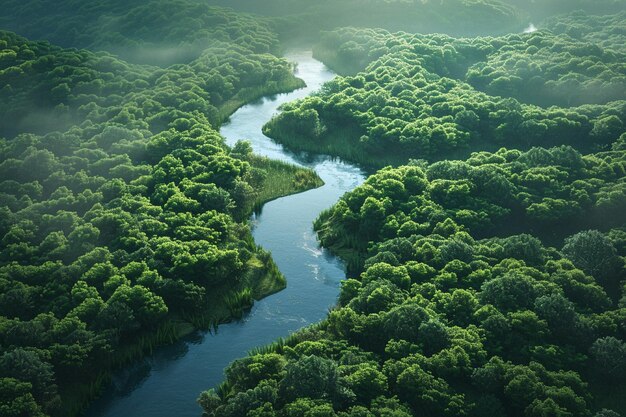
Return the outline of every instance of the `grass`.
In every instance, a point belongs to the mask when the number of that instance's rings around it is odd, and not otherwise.
[[[408,161],[406,154],[395,154],[387,150],[383,153],[368,150],[360,143],[360,138],[363,134],[361,127],[354,125],[332,126],[319,138],[312,138],[299,136],[281,129],[280,124],[276,123],[276,119],[273,119],[262,128],[264,134],[289,148],[296,151],[303,151],[320,154],[331,155],[348,161],[355,162],[369,170],[376,170],[388,165],[401,165]]]
[[[259,206],[267,202],[280,197],[297,193],[322,186],[324,183],[314,171],[310,169],[300,167],[264,157],[254,156],[251,161],[252,165],[257,168],[264,170],[268,174],[254,202],[254,206]]]
[[[115,353],[108,356],[105,360],[98,363],[98,370],[91,373],[88,378],[77,378],[73,383],[60,385],[59,389],[62,400],[61,408],[57,415],[62,416],[74,416],[80,414],[87,406],[92,399],[97,397],[105,384],[109,383],[112,375],[112,370],[118,368],[149,354],[157,347],[165,344],[169,344],[191,333],[195,328],[189,323],[177,317],[173,317],[163,322],[155,330],[142,332],[131,343],[120,346]]]
[[[241,319],[246,311],[248,311],[252,306],[254,302],[252,295],[252,290],[249,288],[244,288],[238,291],[234,291],[225,298],[225,301],[228,308],[231,316],[237,319]]]
[[[272,81],[260,86],[246,88],[241,90],[230,99],[228,100],[219,107],[219,116],[222,123],[227,120],[229,116],[242,106],[259,99],[265,96],[270,95],[290,92],[307,86],[304,81],[294,76],[290,78],[279,81],[281,82]]]
[[[249,217],[252,213],[257,211],[266,203],[278,198],[302,192],[322,186],[324,183],[315,171],[265,157],[253,155],[248,160],[253,167],[265,171],[266,176],[261,185],[256,191],[255,197],[237,216],[240,220]]]

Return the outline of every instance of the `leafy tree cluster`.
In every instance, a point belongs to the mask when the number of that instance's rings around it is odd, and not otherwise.
[[[244,141],[229,150],[216,130],[226,115],[242,102],[263,94],[293,88],[301,84],[293,77],[291,64],[272,55],[229,43],[210,48],[194,61],[165,69],[130,64],[109,54],[60,48],[45,42],[31,42],[10,32],[0,32],[0,129],[7,138],[0,138],[0,414],[4,416],[66,416],[78,412],[85,398],[80,395],[102,375],[146,346],[176,338],[184,321],[200,322],[200,316],[218,320],[228,317],[227,304],[231,293],[247,294],[247,299],[264,295],[257,288],[271,291],[284,284],[268,254],[254,244],[247,223],[241,221],[260,197],[270,198],[319,185],[319,179],[311,172],[259,159]],[[272,175],[280,171],[282,188],[274,187]]]
[[[325,34],[320,50],[327,62],[368,67],[355,75],[337,78],[318,94],[288,105],[264,128],[267,134],[293,147],[334,152],[349,159],[380,166],[387,162],[405,161],[409,158],[443,159],[481,149],[495,150],[502,146],[528,149],[533,146],[553,146],[565,143],[583,150],[608,149],[624,130],[625,101],[614,101],[603,104],[587,104],[576,107],[541,107],[517,100],[539,90],[540,96],[530,97],[529,101],[556,100],[594,102],[593,94],[600,94],[603,101],[612,98],[623,98],[624,85],[623,54],[593,44],[581,45],[566,35],[556,35],[546,32],[490,38],[455,39],[444,35],[412,35],[404,33],[391,34],[382,30],[346,28]],[[478,87],[495,95],[479,92]]]
[[[605,49],[615,50],[623,53],[626,49],[626,34],[619,28],[623,25],[624,17],[624,13],[618,13],[603,15],[591,14],[579,11],[568,14],[550,18],[545,20],[541,25],[555,34],[565,34],[582,42],[595,44]],[[626,7],[626,1],[620,0],[623,6]]]
[[[93,1],[67,0],[54,3],[54,8],[46,1],[29,0],[25,1],[7,0],[0,11],[0,28],[11,30],[31,39],[43,39],[60,46],[104,50],[118,54],[130,62],[168,64],[192,59],[210,47],[218,47],[225,42],[244,47],[256,53],[276,52],[279,48],[277,36],[266,19],[241,14],[222,8],[209,6],[206,2],[191,0],[177,0],[173,1],[153,0],[148,1],[134,0]]]
[[[511,36],[495,51],[489,54],[484,61],[471,66],[465,76],[465,80],[476,88],[491,95],[515,97],[521,101],[545,106],[547,105],[574,106],[589,103],[601,103],[626,99],[626,69],[623,64],[626,60],[626,51],[623,47],[626,36],[610,37],[604,47],[566,34],[555,35],[542,31],[523,38]],[[609,32],[614,31],[626,18],[626,12],[612,18],[612,22],[603,22],[605,30]]]
[[[598,244],[612,251],[604,252],[615,268],[624,268],[624,229],[616,229],[607,235],[592,230],[569,237],[562,251],[545,247],[529,234],[475,241],[466,231],[452,229],[428,235],[415,234],[407,238],[385,240],[373,253],[359,279],[347,279],[342,286],[339,305],[320,326],[301,332],[273,350],[233,362],[227,371],[227,382],[217,391],[206,391],[198,400],[208,416],[322,416],[326,417],[433,416],[595,416],[619,415],[609,410],[599,410],[590,387],[625,383],[626,367],[626,305],[623,291],[621,301],[612,301],[594,271],[579,261],[592,255]]]
[[[387,167],[370,176],[363,185],[345,196],[330,210],[323,213],[315,224],[323,245],[334,249],[340,253],[347,251],[363,254],[355,259],[354,267],[359,270],[369,242],[377,243],[392,239],[402,239],[418,234],[447,234],[451,231],[465,231],[476,237],[530,232],[549,240],[557,240],[581,228],[607,228],[621,225],[625,221],[626,205],[626,158],[623,151],[614,151],[583,156],[570,147],[562,146],[553,149],[533,148],[526,152],[502,149],[494,153],[484,152],[473,153],[466,161],[442,161],[426,166],[418,162],[397,168]]]
[[[86,120],[96,123],[109,121],[130,129],[144,130],[156,133],[175,125],[187,129],[195,123],[217,126],[224,116],[222,109],[234,107],[230,102],[239,102],[267,91],[278,91],[300,85],[293,77],[291,64],[270,54],[257,54],[245,48],[228,43],[208,49],[198,58],[187,64],[179,64],[165,69],[128,64],[107,53],[93,53],[85,50],[63,49],[45,42],[30,42],[10,32],[0,32],[0,113],[4,116],[0,120],[0,135],[12,136],[19,132],[47,133],[52,130],[62,130]]]

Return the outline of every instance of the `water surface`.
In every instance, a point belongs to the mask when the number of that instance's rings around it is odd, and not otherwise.
[[[287,53],[286,58],[298,64],[296,75],[306,81],[307,87],[294,92],[265,98],[240,108],[220,130],[230,145],[242,138],[251,141],[255,153],[291,163],[315,169],[325,183],[323,187],[272,201],[264,205],[261,213],[251,217],[255,242],[271,252],[276,263],[287,279],[287,289],[256,303],[249,314],[241,321],[219,326],[217,334],[198,332],[174,344],[157,349],[154,354],[116,373],[113,382],[100,399],[95,401],[86,413],[86,417],[199,417],[202,411],[195,401],[201,391],[217,385],[223,380],[223,370],[232,361],[245,355],[252,348],[267,344],[309,324],[317,322],[325,317],[329,308],[336,303],[340,281],[345,277],[344,264],[319,246],[311,225],[322,210],[329,208],[346,192],[351,190],[363,182],[364,174],[356,167],[326,156],[290,153],[263,135],[261,129],[283,103],[304,97],[319,89],[323,83],[332,79],[335,75],[321,63],[312,58],[310,50]]]

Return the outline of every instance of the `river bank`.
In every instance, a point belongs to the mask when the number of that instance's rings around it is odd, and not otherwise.
[[[313,92],[336,75],[312,57],[310,51],[296,51],[287,54],[286,58],[298,65],[296,75],[306,83],[307,87],[288,93],[263,98],[238,109],[222,127],[221,132],[230,146],[240,139],[249,140],[256,155],[315,170],[324,183],[322,187],[267,202],[251,219],[255,242],[269,252],[281,273],[287,278],[287,288],[255,303],[250,312],[240,320],[219,326],[217,332],[195,331],[170,345],[158,348],[151,354],[116,373],[108,389],[91,406],[85,415],[89,417],[105,417],[143,415],[152,417],[189,416],[197,417],[201,412],[195,401],[200,392],[211,386],[217,386],[223,379],[223,370],[232,360],[245,355],[249,350],[268,344],[305,326],[322,320],[330,307],[336,303],[340,281],[345,278],[343,263],[319,247],[312,225],[319,213],[334,204],[341,195],[362,183],[364,176],[359,168],[325,156],[291,153],[262,134],[261,128],[271,117],[282,103],[301,98]]]

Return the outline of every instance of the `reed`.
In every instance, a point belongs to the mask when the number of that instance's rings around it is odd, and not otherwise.
[[[278,81],[272,81],[259,86],[245,88],[241,90],[234,96],[219,107],[219,118],[222,123],[226,121],[231,114],[244,105],[270,95],[290,92],[307,86],[302,79],[291,77]]]
[[[234,291],[227,295],[225,299],[226,306],[227,306],[232,317],[239,319],[242,318],[244,313],[251,308],[254,302],[251,288],[245,288],[238,291]]]
[[[388,165],[400,165],[408,161],[406,153],[401,151],[395,152],[391,149],[386,149],[382,153],[367,148],[359,141],[364,132],[360,126],[355,125],[351,126],[346,122],[345,124],[328,126],[324,134],[318,138],[314,138],[303,136],[283,127],[280,123],[280,119],[275,117],[263,127],[263,133],[267,136],[295,151],[302,151],[334,156],[341,159],[358,163],[368,170],[376,170]]]
[[[314,323],[284,337],[279,337],[273,343],[255,347],[247,352],[249,356],[252,356],[262,354],[274,353],[283,354],[285,346],[292,347],[305,340],[305,335],[308,333],[318,331],[323,329],[327,326],[325,321],[320,321],[322,322]]]
[[[233,384],[227,379],[226,379],[216,387],[215,391],[218,396],[223,400],[225,400],[232,395],[233,389]]]

